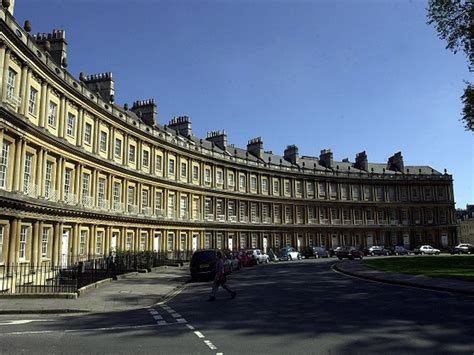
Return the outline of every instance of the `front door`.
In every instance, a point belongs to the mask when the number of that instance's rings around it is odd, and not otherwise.
[[[228,236],[228,249],[232,251],[233,249],[233,236]]]
[[[403,238],[403,243],[405,248],[409,248],[410,246],[410,239],[409,235],[404,235]]]
[[[112,235],[111,242],[111,246],[110,250],[112,257],[114,257],[116,256],[117,244],[118,236],[118,232],[113,232]]]
[[[194,251],[198,249],[198,234],[194,234],[192,238],[192,251]]]
[[[297,243],[297,250],[300,251],[301,251],[301,250],[303,243],[303,236],[299,235],[298,234]]]
[[[71,230],[67,229],[63,231],[62,239],[61,256],[60,264],[62,268],[67,268],[69,263],[68,261],[69,251],[69,243],[70,231]]]
[[[160,246],[160,241],[161,233],[156,233],[154,234],[153,249],[155,253],[159,252]]]
[[[442,234],[444,235],[441,235],[441,244],[443,248],[446,248],[448,245],[448,236],[446,234]]]

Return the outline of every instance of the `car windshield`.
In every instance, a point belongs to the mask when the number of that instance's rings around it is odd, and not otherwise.
[[[213,261],[217,258],[216,256],[216,252],[214,251],[202,251],[200,252],[195,252],[192,257],[192,261],[195,262],[209,262]]]

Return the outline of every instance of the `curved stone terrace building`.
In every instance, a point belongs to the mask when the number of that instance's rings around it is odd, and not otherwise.
[[[176,117],[166,125],[158,124],[156,103],[151,99],[134,102],[131,108],[114,104],[114,82],[112,74],[81,75],[77,80],[67,70],[67,43],[64,31],[32,35],[30,23],[20,26],[12,15],[14,2],[3,0],[0,15],[0,265],[11,264],[42,264],[67,265],[81,258],[108,254],[115,249],[135,251],[184,252],[202,248],[277,248],[288,245],[299,248],[309,245],[332,247],[341,245],[404,244],[411,247],[424,242],[442,248],[456,243],[452,176],[425,166],[405,166],[401,153],[396,153],[385,163],[370,163],[365,152],[357,154],[354,161],[334,161],[331,150],[322,150],[318,157],[300,156],[296,145],[289,145],[281,157],[265,150],[261,138],[251,139],[245,150],[229,144],[225,131],[212,131],[203,139],[193,135],[190,117]]]

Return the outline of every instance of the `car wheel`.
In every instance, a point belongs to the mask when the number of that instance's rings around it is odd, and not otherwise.
[[[300,255],[296,258],[299,260],[301,260],[302,259]]]
[[[320,258],[319,254],[316,254],[315,257],[315,259],[319,259]]]
[[[397,256],[400,254],[397,252],[394,254]]]
[[[342,260],[342,257],[338,257],[339,260]]]
[[[290,261],[292,261],[292,257],[290,254],[288,257],[289,262]]]
[[[375,253],[373,252],[370,254],[373,256],[375,256]]]
[[[424,250],[422,253],[421,251],[421,255],[425,255],[425,254]]]
[[[360,255],[359,259],[362,260],[363,259],[363,255]]]

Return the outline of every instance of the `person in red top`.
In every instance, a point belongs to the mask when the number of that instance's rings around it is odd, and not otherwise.
[[[209,301],[215,301],[216,297],[216,294],[219,287],[220,286],[230,293],[232,299],[236,297],[236,292],[232,291],[226,284],[226,279],[224,265],[223,255],[221,251],[217,251],[216,271],[213,285],[211,295],[208,300]]]

